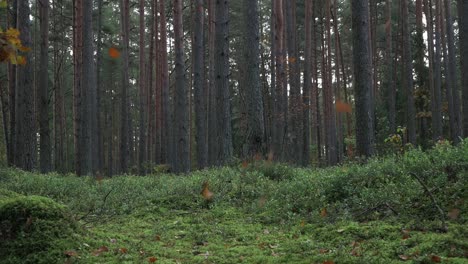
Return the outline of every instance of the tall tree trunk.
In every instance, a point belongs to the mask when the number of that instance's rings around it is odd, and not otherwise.
[[[105,151],[104,150],[103,138],[102,129],[102,112],[101,108],[102,102],[102,77],[101,73],[102,55],[102,29],[103,19],[102,15],[103,9],[103,0],[98,0],[97,6],[98,10],[97,25],[96,24],[97,36],[96,59],[96,85],[97,89],[96,98],[96,114],[95,112],[97,125],[96,130],[97,143],[93,149],[93,156],[97,159],[93,161],[93,172],[103,172],[104,155]]]
[[[81,155],[79,146],[81,134],[81,104],[82,94],[81,96],[82,85],[81,81],[82,81],[82,35],[83,19],[82,0],[73,0],[73,11],[74,9],[73,18],[73,58],[74,74],[73,97],[73,109],[74,131],[74,147],[75,169],[76,173],[79,173],[81,169],[80,158]]]
[[[446,23],[447,53],[447,67],[448,65],[446,76],[447,90],[451,92],[453,105],[453,116],[450,116],[450,122],[453,123],[453,128],[451,129],[451,133],[452,139],[455,143],[459,143],[461,139],[461,135],[462,130],[461,121],[460,100],[458,86],[458,80],[456,71],[456,66],[455,41],[453,25],[453,21],[451,9],[451,0],[444,0],[445,5]]]
[[[433,120],[433,139],[436,140],[441,139],[443,136],[442,115],[441,111],[442,105],[442,100],[441,67],[441,31],[442,27],[441,20],[441,7],[440,0],[435,0],[436,9],[435,22],[435,46],[434,69],[434,97],[432,98],[433,104],[432,116]]]
[[[216,165],[217,160],[220,146],[219,145],[217,122],[218,115],[217,110],[217,90],[215,84],[215,56],[216,52],[215,47],[216,31],[215,33],[216,24],[215,19],[216,17],[215,0],[208,0],[208,61],[208,78],[209,82],[208,103],[208,146],[208,158],[210,166]]]
[[[409,13],[408,0],[402,0],[402,8],[403,30],[403,60],[404,64],[403,79],[403,87],[405,88],[407,100],[407,110],[406,117],[407,121],[408,137],[408,142],[414,145],[416,144],[416,126],[415,121],[416,117],[415,110],[413,91],[414,91],[413,82],[413,64],[411,44],[411,32],[409,22]]]
[[[233,153],[231,119],[231,111],[230,100],[231,98],[229,86],[229,8],[228,1],[216,1],[215,30],[215,63],[214,68],[216,96],[216,101],[218,133],[218,138],[219,150],[218,154],[219,160],[216,165],[223,165],[231,159]]]
[[[80,146],[83,149],[80,151],[81,167],[80,175],[89,175],[93,173],[93,161],[94,160],[92,148],[96,145],[96,114],[96,87],[94,65],[94,53],[95,51],[93,45],[94,40],[93,35],[93,20],[92,22],[93,0],[83,0],[83,25],[82,29],[83,41],[83,48],[82,93],[83,104],[81,109],[82,135]]]
[[[260,86],[260,51],[259,20],[259,15],[258,0],[244,0],[245,27],[244,32],[245,36],[244,41],[244,59],[246,72],[245,73],[245,85],[249,86],[245,89],[247,104],[247,142],[248,156],[252,157],[263,152],[264,146],[264,130],[263,103],[262,94]]]
[[[464,0],[458,0],[459,29],[460,47],[460,51],[461,71],[463,74],[461,75],[462,81],[463,115],[463,136],[468,138],[468,73],[468,55],[468,1]]]
[[[335,39],[335,69],[336,87],[335,91],[336,91],[335,101],[342,101],[341,96],[341,82],[342,80],[340,74],[340,65],[342,65],[340,54],[341,50],[339,38],[338,19],[338,2],[339,1],[335,0],[333,6],[333,11],[332,15],[333,19],[333,27]],[[338,161],[341,161],[343,158],[344,145],[343,130],[343,114],[337,111],[336,116],[337,138],[337,153]],[[345,85],[345,91],[346,89],[346,83]]]
[[[368,157],[374,155],[374,123],[373,125],[374,109],[372,95],[373,76],[372,71],[372,52],[369,34],[369,2],[364,0],[354,0],[351,5],[352,11],[353,52],[353,58],[355,81],[355,91],[356,131],[357,154]]]
[[[183,17],[183,5],[182,0],[174,0],[174,22],[175,56],[175,69],[176,77],[174,101],[174,114],[175,120],[174,125],[175,139],[174,172],[179,173],[187,173],[190,169],[189,135],[189,125],[188,90],[186,84],[186,79],[183,40],[183,27],[182,23]]]
[[[332,65],[331,61],[332,57],[331,46],[331,6],[330,1],[332,0],[327,0],[325,9],[326,15],[326,25],[327,61],[327,72],[322,74],[327,74],[326,83],[326,87],[324,90],[324,104],[326,137],[327,155],[327,160],[329,165],[335,165],[338,161],[337,146],[336,117],[334,103],[334,94],[332,82],[333,82],[332,73]]]
[[[286,125],[287,98],[284,96],[286,88],[284,84],[286,77],[284,64],[286,59],[284,51],[285,50],[284,39],[284,13],[283,0],[274,0],[274,4],[273,8],[275,13],[274,18],[275,46],[274,55],[275,59],[276,79],[274,90],[273,117],[273,125],[274,129],[273,140],[273,154],[276,160],[281,160],[284,155],[284,140]]]
[[[31,171],[34,169],[36,160],[36,141],[34,107],[34,93],[31,92],[31,87],[33,87],[33,70],[32,53],[26,53],[22,55],[26,58],[27,63],[24,65],[16,67],[16,108],[16,118],[15,129],[16,135],[15,158],[15,165],[24,170]],[[23,45],[27,47],[33,46],[31,41],[30,10],[29,3],[26,1],[18,1],[17,6],[17,29],[21,32],[20,39]]]
[[[386,90],[386,102],[388,114],[389,131],[393,134],[396,133],[396,83],[393,77],[394,65],[394,59],[393,55],[394,51],[393,49],[392,14],[392,0],[386,0],[386,22],[385,26],[386,32],[386,49],[385,58],[386,64],[384,86]]]
[[[302,103],[300,81],[300,58],[298,53],[296,13],[296,0],[291,0],[286,3],[287,46],[288,51],[289,79],[289,83],[290,87],[289,92],[290,99],[289,110],[289,115],[288,136],[289,134],[288,142],[290,146],[289,157],[290,161],[301,164],[302,158],[302,151],[297,151],[302,148],[302,139],[303,135],[302,130]]]
[[[123,58],[122,77],[121,106],[120,104],[121,110],[120,111],[121,116],[120,141],[120,173],[126,173],[129,168],[129,158],[130,154],[129,141],[130,130],[129,125],[129,96],[128,92],[129,86],[129,21],[129,0],[121,0],[121,17],[122,39],[122,44],[123,50],[122,54]]]
[[[139,0],[139,12],[140,14],[139,25],[139,84],[140,88],[139,93],[140,104],[139,125],[139,155],[138,162],[139,170],[140,174],[145,174],[144,164],[145,164],[147,159],[146,154],[147,143],[146,120],[146,103],[147,99],[146,78],[145,73],[146,69],[145,64],[145,24],[145,0]]]
[[[208,164],[207,124],[207,107],[206,88],[204,80],[205,76],[205,63],[204,56],[205,52],[204,29],[204,15],[205,11],[204,6],[204,0],[195,0],[195,10],[193,32],[194,39],[192,56],[193,54],[193,73],[194,71],[193,85],[195,93],[195,103],[196,127],[197,165],[199,169],[205,168]]]
[[[162,46],[161,51],[161,58],[160,56],[161,64],[161,82],[162,114],[161,121],[162,137],[161,156],[166,164],[173,164],[174,157],[173,156],[173,146],[172,141],[173,134],[171,130],[172,124],[170,111],[169,84],[168,56],[167,51],[167,32],[166,25],[165,2],[164,0],[160,0],[160,27],[161,41],[160,45]]]
[[[49,49],[49,7],[50,5],[49,0],[38,0],[39,8],[41,44],[40,42],[40,64],[41,66],[39,70],[39,95],[40,99],[39,104],[40,113],[39,111],[40,154],[40,169],[41,173],[47,173],[52,170],[51,153],[51,139],[49,121],[49,89],[48,85],[49,79],[48,71]]]
[[[8,86],[9,94],[10,116],[9,121],[10,119],[10,135],[9,133],[10,146],[8,156],[8,164],[11,166],[15,165],[16,141],[16,136],[17,138],[16,131],[16,65],[9,63],[8,66],[9,83]],[[11,15],[9,18],[9,26],[13,28],[17,28],[17,0],[13,0],[11,3],[11,11],[12,9]]]
[[[303,99],[303,143],[302,154],[303,158],[302,163],[303,166],[309,166],[311,159],[310,144],[311,146],[310,121],[311,103],[312,69],[312,30],[313,8],[313,0],[306,0],[305,5],[305,50],[304,54],[305,58],[304,65],[304,76]]]

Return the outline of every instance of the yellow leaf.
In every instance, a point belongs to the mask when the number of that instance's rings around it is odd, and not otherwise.
[[[20,34],[19,30],[18,30],[14,28],[9,28],[5,33],[6,36],[11,37],[18,38]]]
[[[19,51],[23,52],[27,52],[31,51],[31,48],[29,47],[27,47],[20,45],[18,48]]]
[[[27,61],[26,63],[26,58],[22,56],[17,56],[17,64],[20,65],[26,65]]]

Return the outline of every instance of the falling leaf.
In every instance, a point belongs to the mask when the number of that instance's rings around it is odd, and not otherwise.
[[[205,181],[203,184],[203,188],[201,192],[202,197],[207,201],[212,201],[214,194],[209,190],[209,186],[208,181]]]
[[[337,100],[335,104],[336,112],[341,113],[350,113],[352,112],[352,108],[350,104],[342,102],[343,101]]]
[[[157,260],[157,258],[155,257],[150,257],[148,260],[149,263],[155,263]]]
[[[326,208],[322,208],[324,209],[321,209],[320,214],[320,216],[324,218],[325,217],[328,215],[327,209]]]
[[[456,208],[452,209],[452,210],[448,212],[448,217],[453,220],[459,219],[458,218],[460,214],[460,210]]]
[[[297,60],[295,57],[291,57],[287,60],[291,63],[295,63]]]
[[[116,59],[120,57],[120,52],[117,48],[113,47],[112,47],[110,48],[109,48],[108,52],[110,57]]]
[[[440,263],[441,261],[441,257],[436,255],[432,255],[431,257],[431,261],[435,263]]]
[[[65,254],[67,258],[74,257],[78,257],[78,253],[76,251],[70,250],[66,250],[68,251],[64,251],[64,255]]]
[[[330,250],[328,249],[320,249],[319,252],[321,254],[326,254],[330,252]]]
[[[95,256],[99,256],[100,255],[104,252],[108,252],[110,250],[105,246],[101,246],[100,248],[92,252],[94,253],[91,253]]]

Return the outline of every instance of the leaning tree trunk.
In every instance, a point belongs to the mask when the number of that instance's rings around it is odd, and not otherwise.
[[[352,3],[352,21],[353,43],[353,58],[355,81],[356,136],[357,149],[358,155],[370,157],[374,154],[374,126],[373,122],[374,112],[372,102],[372,87],[373,83],[372,62],[372,53],[369,35],[369,2],[364,0],[354,0]]]

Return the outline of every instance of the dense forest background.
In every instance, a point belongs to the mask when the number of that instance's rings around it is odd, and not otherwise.
[[[333,165],[356,157],[399,152],[412,145],[427,148],[439,140],[449,140],[457,144],[468,131],[468,2],[464,0],[379,0],[375,1],[313,0],[242,0],[237,1],[191,0],[158,1],[134,0],[11,0],[0,10],[1,28],[18,28],[22,44],[32,50],[20,53],[26,60],[24,65],[4,64],[0,66],[1,129],[0,157],[3,164],[29,170],[72,172],[87,174],[112,175],[126,173],[144,174],[158,170],[181,172],[228,164],[239,159],[265,159],[305,166]]]

